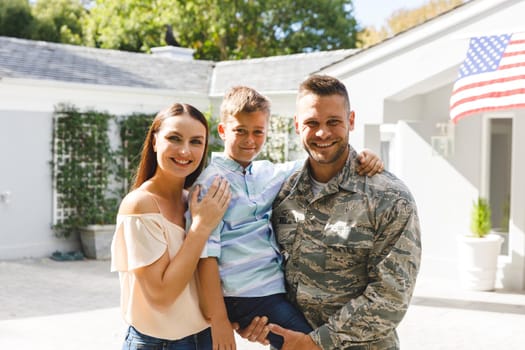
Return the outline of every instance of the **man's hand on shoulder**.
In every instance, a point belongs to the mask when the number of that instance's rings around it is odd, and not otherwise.
[[[275,324],[268,324],[269,331],[275,334],[282,336],[284,339],[282,350],[322,350],[313,340],[309,335],[304,333],[290,330],[279,326]]]

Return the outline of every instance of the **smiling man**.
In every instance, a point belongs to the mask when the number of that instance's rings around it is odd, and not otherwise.
[[[285,273],[289,300],[301,310],[314,330],[308,334],[292,331],[271,323],[267,329],[284,337],[283,349],[400,349],[396,328],[407,310],[414,288],[419,268],[421,251],[420,231],[415,202],[406,186],[392,174],[386,171],[373,177],[360,176],[357,171],[357,153],[349,143],[349,133],[354,129],[355,115],[351,110],[347,90],[343,83],[329,76],[313,75],[301,84],[297,100],[295,127],[309,156],[302,170],[292,175],[284,184],[274,202],[273,223],[285,259]]]

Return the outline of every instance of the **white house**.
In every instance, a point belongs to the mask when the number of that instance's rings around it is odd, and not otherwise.
[[[2,169],[0,173],[0,259],[47,256],[56,250],[64,251],[76,249],[77,241],[56,238],[51,228],[56,212],[54,206],[50,164],[51,160],[52,116],[55,106],[60,103],[72,104],[81,109],[93,109],[123,115],[139,112],[155,113],[173,102],[187,102],[204,111],[210,108],[216,113],[224,91],[234,84],[246,83],[237,76],[243,76],[262,89],[273,101],[273,113],[292,116],[294,108],[294,89],[309,73],[349,55],[356,50],[343,50],[229,62],[194,61],[184,48],[168,47],[155,50],[152,55],[99,49],[4,37],[0,37],[0,162]]]
[[[525,109],[474,115],[461,120],[455,125],[449,124],[449,100],[459,67],[465,57],[470,37],[525,31],[521,14],[525,13],[525,2],[517,0],[475,0],[365,50],[343,50],[225,62],[199,61],[188,59],[187,51],[171,48],[150,55],[89,48],[0,37],[0,163],[3,170],[0,174],[0,259],[50,255],[53,250],[70,248],[71,243],[54,237],[51,228],[53,220],[52,188],[49,164],[53,106],[67,101],[81,108],[91,107],[117,114],[136,112],[154,112],[174,101],[184,101],[204,110],[210,107],[216,112],[224,92],[229,86],[241,84],[252,86],[270,97],[274,114],[293,116],[297,85],[310,73],[332,74],[345,82],[350,93],[352,107],[356,112],[356,129],[349,138],[357,148],[368,147],[381,154],[390,169],[407,183],[418,203],[423,235],[423,268],[444,278],[456,278],[456,237],[468,233],[472,201],[480,195],[489,198],[498,222],[501,218],[506,197],[510,198],[508,254],[500,255],[499,286],[525,290],[525,138]]]

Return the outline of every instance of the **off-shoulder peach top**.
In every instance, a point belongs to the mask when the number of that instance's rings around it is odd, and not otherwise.
[[[174,303],[163,311],[150,305],[144,295],[133,271],[138,268],[146,266],[156,261],[168,250],[170,258],[173,258],[181,246],[185,236],[185,232],[183,228],[169,221],[159,213],[149,213],[147,214],[125,215],[118,215],[116,228],[111,247],[111,271],[119,271],[121,294],[120,306],[123,317],[126,322],[134,327],[140,332],[153,337],[171,340],[176,340],[201,331],[210,326],[200,312],[197,285],[195,275]]]

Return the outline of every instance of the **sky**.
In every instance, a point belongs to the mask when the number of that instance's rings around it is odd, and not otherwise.
[[[353,0],[354,8],[354,16],[363,27],[374,25],[378,29],[383,25],[388,17],[396,10],[402,8],[410,9],[419,7],[424,4],[429,2],[429,0]]]

